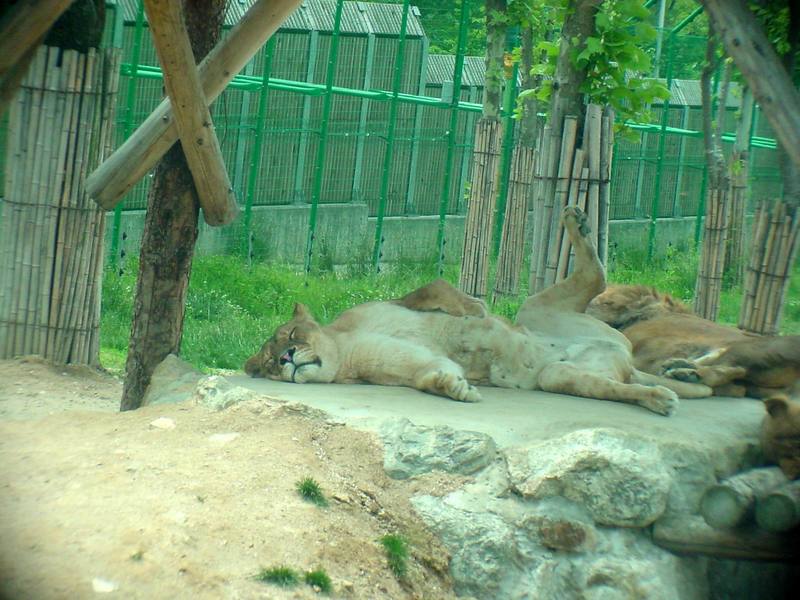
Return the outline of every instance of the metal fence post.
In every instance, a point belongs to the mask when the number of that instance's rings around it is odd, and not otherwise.
[[[251,153],[247,186],[243,227],[243,248],[248,259],[252,259],[251,232],[252,222],[252,210],[256,187],[256,180],[261,162],[266,115],[266,110],[268,102],[269,90],[268,84],[271,71],[276,37],[272,36],[268,41],[263,50],[263,58],[261,86],[259,93],[259,100],[255,126],[253,146]]]
[[[337,0],[333,29],[326,73],[325,92],[323,103],[322,118],[319,134],[320,138],[316,160],[312,192],[305,260],[305,272],[310,272],[316,231],[318,207],[322,184],[326,156],[328,132],[332,100],[333,96],[332,92],[337,60],[341,23],[344,0]]]
[[[447,134],[447,150],[446,154],[444,180],[440,200],[440,206],[437,239],[438,256],[437,261],[439,274],[443,273],[444,255],[444,247],[446,243],[445,228],[447,211],[451,180],[458,114],[458,108],[461,89],[461,79],[462,75],[469,17],[469,0],[462,0],[460,15],[460,22],[459,35],[453,75],[453,89],[449,127]]]
[[[383,234],[383,222],[388,193],[389,181],[391,171],[394,148],[398,102],[397,98],[401,88],[404,63],[404,56],[408,15],[411,0],[404,0],[398,51],[395,61],[392,94],[389,110],[389,118],[378,207],[373,255],[373,266],[376,272],[380,271],[380,260],[382,256]]]
[[[136,98],[137,78],[137,72],[140,58],[144,25],[144,5],[143,0],[139,0],[136,17],[131,62],[131,72],[127,84],[125,106],[125,117],[123,131],[123,139],[127,139],[133,130],[134,120],[134,106]],[[120,202],[115,206],[112,227],[111,250],[111,265],[117,271],[120,240],[121,218],[123,203]],[[117,10],[122,10],[122,6],[117,4]]]

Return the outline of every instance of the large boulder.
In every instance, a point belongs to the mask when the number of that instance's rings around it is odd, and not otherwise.
[[[155,369],[142,401],[142,406],[182,402],[191,397],[199,380],[205,376],[191,365],[174,354],[169,354]]]
[[[407,419],[394,419],[386,422],[379,431],[384,447],[384,468],[392,478],[402,479],[436,470],[463,475],[473,474],[489,465],[495,459],[497,452],[494,440],[486,434],[470,431],[459,431],[446,426],[427,427],[415,425]]]
[[[584,429],[525,448],[509,451],[508,466],[512,488],[524,498],[533,500],[557,496],[566,498],[586,508],[597,524],[610,526],[643,527],[653,523],[665,511],[671,483],[671,476],[664,464],[658,447],[644,439],[616,429]]]

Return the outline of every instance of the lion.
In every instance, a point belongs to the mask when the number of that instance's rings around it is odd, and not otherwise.
[[[367,383],[405,386],[468,403],[481,400],[477,385],[547,391],[635,404],[665,416],[676,409],[679,397],[705,397],[712,391],[703,384],[689,383],[642,373],[633,367],[630,342],[621,333],[584,313],[589,301],[605,287],[605,273],[592,244],[587,237],[586,216],[576,207],[566,207],[562,219],[575,249],[575,270],[567,279],[527,299],[519,310],[515,324],[489,314],[483,302],[467,295],[440,279],[394,301],[364,303],[346,311],[325,327],[317,323],[306,306],[296,303],[292,320],[279,327],[244,367],[248,375],[298,383]]]
[[[777,394],[764,400],[767,413],[763,419],[760,438],[763,454],[770,463],[777,464],[790,481],[800,478],[800,402],[791,400],[784,394]]]
[[[778,392],[800,391],[800,336],[763,336],[716,323],[696,315],[680,301],[651,287],[639,285],[612,285],[590,303],[587,313],[620,330],[632,342],[635,367],[645,372],[703,383],[713,388],[715,395],[766,398]]]

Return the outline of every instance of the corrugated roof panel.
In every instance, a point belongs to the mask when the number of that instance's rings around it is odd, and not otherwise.
[[[349,34],[366,34],[370,32],[380,35],[399,35],[402,21],[402,4],[344,1],[340,31]],[[281,29],[332,31],[336,7],[336,0],[304,0],[301,5],[285,22]],[[256,0],[228,0],[225,26],[230,27],[236,24]],[[424,31],[416,11],[409,11],[407,26],[407,37],[423,37]],[[135,22],[140,0],[117,0],[123,9],[124,20],[128,23]]]
[[[455,65],[455,55],[432,54],[428,56],[428,71],[426,80],[428,84],[440,85],[446,81],[452,81]],[[475,56],[464,56],[464,66],[462,74],[462,87],[477,86],[483,86],[483,80],[485,69],[485,63],[483,57]]]

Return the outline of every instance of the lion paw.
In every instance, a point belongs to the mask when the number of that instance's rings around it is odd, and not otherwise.
[[[573,205],[569,205],[564,208],[562,214],[562,218],[565,228],[572,230],[584,237],[588,236],[591,230],[588,224],[588,219],[586,214],[580,207]]]
[[[479,402],[481,398],[480,392],[463,377],[451,374],[442,374],[441,384],[442,388],[446,395],[455,400],[466,402]]]
[[[663,386],[653,386],[641,400],[639,404],[643,407],[662,415],[669,416],[673,414],[677,409],[679,403],[679,399],[676,393]]]
[[[663,376],[673,379],[690,383],[699,383],[702,379],[696,368],[674,368],[663,371]]]

